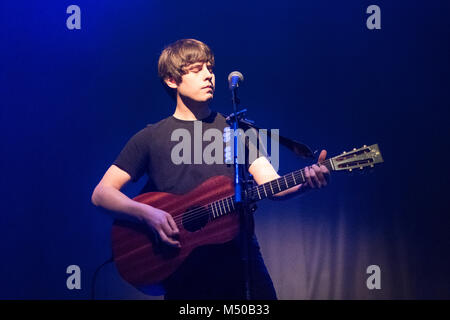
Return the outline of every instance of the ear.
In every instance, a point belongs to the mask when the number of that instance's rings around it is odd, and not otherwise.
[[[173,78],[168,78],[164,80],[164,81],[170,89],[171,88],[176,89],[178,86],[176,82]]]

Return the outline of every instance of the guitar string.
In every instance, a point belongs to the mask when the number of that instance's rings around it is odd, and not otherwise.
[[[185,223],[190,222],[204,216],[206,213],[210,218],[210,212],[213,212],[212,203],[204,207],[204,206],[194,209],[190,211],[179,214],[174,216],[174,220],[177,224],[183,222]],[[296,185],[296,180],[292,177],[293,171],[291,174],[287,174],[288,178],[290,182],[294,182]],[[230,197],[226,197],[212,202],[215,203],[231,198]],[[261,191],[261,188],[264,188],[263,185],[260,185],[253,188]],[[330,161],[328,159],[320,163],[322,165],[326,165],[325,163]],[[297,175],[305,169],[297,170]],[[233,199],[234,199],[234,195],[231,197],[232,204],[234,204]],[[254,191],[252,190],[253,193],[256,194],[256,190]],[[272,180],[272,181],[267,183],[271,183],[276,180]],[[218,203],[217,206],[221,206]],[[224,205],[225,211],[227,211],[225,207]],[[283,178],[283,176],[279,178]],[[219,215],[222,216],[223,214]],[[222,209],[222,207],[219,208]]]
[[[212,203],[205,206],[207,207],[203,206],[177,215],[173,217],[177,225],[182,222],[187,223],[197,219],[198,218],[202,217],[207,213],[210,218],[210,212],[214,212],[213,211]],[[298,174],[303,173],[304,169],[300,169],[289,174],[282,176],[278,179],[285,177],[289,182],[293,182],[296,186],[296,180],[292,176],[296,171],[295,175],[300,175]],[[257,190],[261,192],[263,191],[263,185],[259,185],[250,189],[254,195],[257,193]],[[221,201],[227,200],[231,198],[232,204],[233,206],[234,202],[234,194],[233,196],[220,199],[213,202],[214,203]],[[327,165],[330,160],[330,158],[320,163],[320,165]],[[223,205],[226,213],[227,211],[224,203]],[[266,183],[271,183],[277,179],[270,181]],[[222,210],[221,204],[217,204]],[[286,189],[291,188],[290,186]]]
[[[181,222],[185,222],[186,223],[195,220],[208,213],[208,216],[210,216],[210,212],[213,212],[212,203],[205,207],[203,206],[174,216],[174,219],[177,224]],[[234,201],[234,194],[233,196],[220,199],[213,202],[214,203],[221,201],[227,200],[231,198],[232,204],[234,204],[233,199]],[[292,176],[293,172],[290,174],[286,174],[289,176],[285,179],[289,179],[290,182],[294,182],[296,184],[295,180]],[[263,184],[258,186],[254,187],[254,189],[258,189],[262,193]],[[319,164],[326,165],[325,163],[330,160],[328,159]],[[302,171],[305,169],[301,169],[295,174],[299,175],[301,170]],[[222,209],[221,205],[217,203],[217,207],[218,206]],[[252,191],[256,196],[256,190]],[[271,183],[276,180],[273,180],[267,183]],[[224,204],[225,211],[227,211]],[[283,178],[283,176],[279,178]],[[287,187],[290,188],[292,187]]]

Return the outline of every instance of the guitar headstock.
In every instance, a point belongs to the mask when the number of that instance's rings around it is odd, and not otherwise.
[[[332,168],[335,170],[347,170],[351,171],[354,169],[362,169],[369,166],[373,168],[375,164],[384,162],[377,143],[372,145],[368,146],[364,145],[362,148],[356,149],[356,148],[349,152],[343,152],[341,155],[331,158]]]

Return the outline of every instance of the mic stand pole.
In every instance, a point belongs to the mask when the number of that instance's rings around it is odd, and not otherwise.
[[[243,130],[251,128],[258,130],[261,129],[255,125],[254,122],[245,118],[246,109],[237,112],[237,107],[240,102],[237,96],[237,86],[231,89],[232,95],[233,113],[226,118],[227,123],[233,126],[234,138],[234,157],[235,179],[235,200],[237,211],[240,216],[241,228],[240,236],[241,244],[241,256],[244,270],[245,288],[245,294],[246,300],[251,300],[250,287],[250,264],[252,260],[249,257],[249,249],[251,244],[253,233],[253,222],[251,214],[256,210],[256,206],[253,201],[255,195],[248,193],[253,188],[247,188],[249,181],[246,177],[246,170],[238,162],[238,129],[241,124]],[[304,158],[313,158],[317,151],[313,152],[308,146],[300,142],[278,135],[279,142],[290,150],[295,154]]]
[[[239,136],[238,138],[239,130],[239,116],[237,111],[237,107],[240,102],[237,96],[237,86],[231,89],[232,95],[232,100],[234,115],[237,115],[232,118],[234,137],[234,161],[235,177],[234,181],[235,189],[235,202],[238,213],[240,217],[241,227],[240,226],[241,254],[241,258],[243,263],[245,287],[245,300],[251,300],[250,289],[250,269],[249,248],[252,234],[251,234],[249,226],[250,225],[249,220],[250,216],[246,186],[247,181],[245,177],[245,171],[242,165],[238,163],[239,151]],[[241,143],[245,144],[245,140]],[[244,153],[244,159],[246,158]]]

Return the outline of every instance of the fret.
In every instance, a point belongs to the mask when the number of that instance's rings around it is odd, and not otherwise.
[[[285,180],[286,188],[288,189],[289,188],[288,183],[286,179],[286,176],[283,176],[284,180]]]
[[[300,174],[301,172],[303,182],[306,181],[306,180],[303,174],[303,170],[300,170]]]
[[[222,212],[219,201],[220,201],[220,200],[216,202],[216,204],[219,208],[220,216],[224,215],[222,213]]]
[[[224,199],[221,199],[224,213],[225,215],[227,213],[224,201]]]
[[[230,206],[229,206],[228,202],[228,198],[226,198],[226,203],[228,207],[229,212],[231,212]]]
[[[259,186],[257,186],[256,188],[260,201],[262,199],[259,191]]]
[[[212,202],[210,206],[213,214],[213,218],[217,218],[216,217],[214,209],[213,204]]]
[[[263,188],[266,198],[267,196],[267,194],[265,188],[265,184],[261,185],[263,186]]]
[[[235,210],[233,198],[231,198],[231,202],[230,200],[233,210]]]
[[[272,184],[273,183],[269,182],[270,187],[272,192],[272,196],[274,194],[273,187],[272,188]]]
[[[295,185],[297,185],[294,173],[292,172],[291,174],[293,178]]]
[[[279,183],[279,179],[276,179],[276,181],[278,185],[279,191],[281,191],[281,188]]]
[[[219,217],[219,213],[218,209],[217,204],[216,202],[213,202],[215,207],[216,212],[216,216]]]
[[[224,214],[227,214],[228,213],[226,208],[225,204],[224,200],[225,202],[225,199],[221,199],[222,203],[223,209]]]

